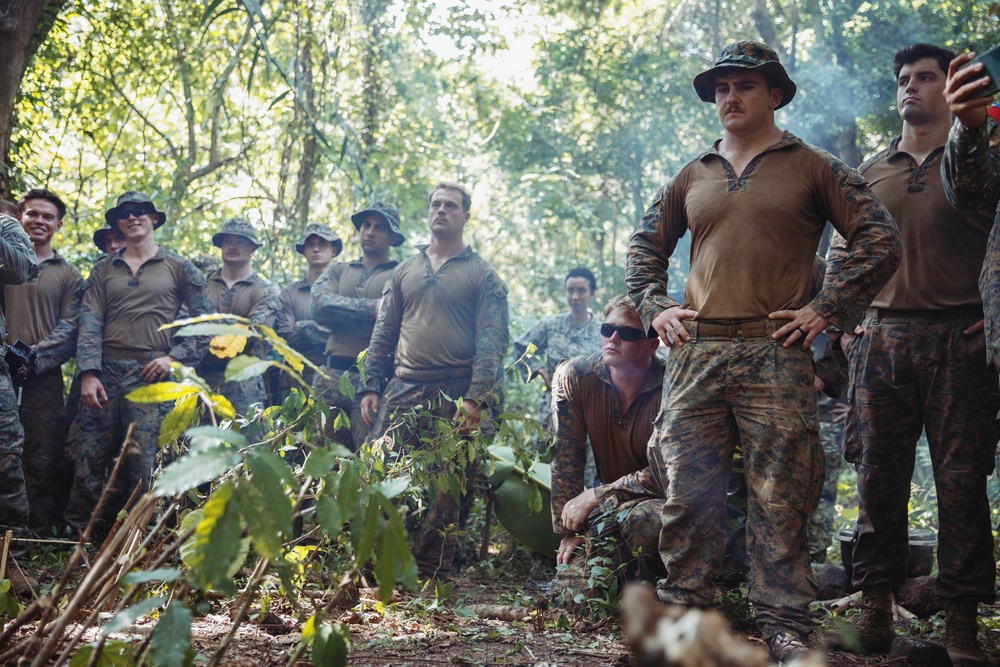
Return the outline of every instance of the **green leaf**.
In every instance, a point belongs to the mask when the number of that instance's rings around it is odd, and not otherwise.
[[[343,521],[350,522],[359,510],[358,503],[360,479],[352,464],[346,463],[342,466],[339,488],[337,490],[337,501]]]
[[[180,399],[198,394],[199,388],[175,382],[161,382],[140,387],[127,394],[126,398],[132,402],[143,403],[158,403]]]
[[[347,659],[350,649],[349,632],[347,628],[339,623],[332,624],[324,622],[315,626],[315,631],[312,644],[312,664],[316,667],[344,667],[347,663]]]
[[[371,556],[378,528],[379,508],[378,503],[373,497],[365,509],[363,524],[359,527],[356,522],[351,525],[351,536],[355,551],[356,562],[362,564],[368,561]]]
[[[377,491],[379,494],[388,499],[394,498],[408,489],[411,481],[411,476],[403,476],[403,477],[388,479],[374,486],[373,490]]]
[[[165,417],[160,427],[158,442],[159,446],[162,447],[180,438],[184,431],[198,419],[198,398],[195,394],[179,400],[175,406]]]
[[[283,539],[291,534],[293,525],[293,508],[290,500],[286,495],[283,477],[279,470],[278,465],[287,472],[287,465],[268,450],[254,452],[246,461],[251,472],[251,478],[241,480],[237,493],[243,510],[243,517],[254,545],[261,555],[273,562],[279,560]]]
[[[103,645],[101,653],[94,667],[133,667],[135,663],[134,650],[127,642],[116,640],[108,640]],[[70,667],[87,667],[97,645],[93,643],[82,646],[74,653],[69,662]]]
[[[203,588],[209,588],[232,594],[235,590],[230,571],[235,560],[239,557],[242,528],[239,519],[239,506],[233,497],[234,489],[231,482],[226,482],[216,490],[202,508],[196,531],[189,541],[181,550],[182,559],[191,569],[192,579]]]
[[[170,603],[152,632],[150,643],[150,655],[153,667],[186,667],[193,662],[194,654],[191,644],[191,633],[192,613],[180,602],[175,600]]]
[[[352,400],[355,398],[356,392],[354,385],[350,378],[349,373],[345,371],[340,377],[338,383],[340,391],[343,395]]]
[[[332,451],[328,449],[317,448],[311,450],[303,466],[303,471],[306,476],[316,479],[322,478],[325,475],[332,469],[336,459]]]
[[[277,364],[270,360],[264,360],[248,355],[239,355],[228,362],[224,374],[224,378],[226,382],[240,382],[261,375],[270,367]]]
[[[157,608],[168,600],[168,596],[164,595],[146,599],[134,605],[115,614],[104,626],[101,631],[101,636],[106,637],[112,634],[126,629],[131,626],[141,617],[147,614]]]
[[[189,448],[193,451],[199,449],[210,449],[221,443],[227,443],[238,449],[246,448],[249,443],[244,435],[234,430],[210,426],[199,426],[188,429],[185,434],[190,440]]]
[[[326,534],[332,539],[336,537],[341,531],[344,523],[340,510],[335,500],[328,495],[323,495],[317,500],[315,512],[321,527]]]
[[[335,432],[350,428],[350,420],[344,411],[338,408],[335,409],[337,413],[335,418],[333,427]]]
[[[135,570],[130,572],[123,578],[123,582],[128,585],[146,583],[153,581],[168,582],[177,581],[183,577],[183,573],[177,569],[173,568],[158,568],[158,569],[147,571]]]
[[[250,338],[258,338],[261,336],[253,330],[231,324],[217,323],[200,323],[181,327],[173,334],[177,336],[240,336]]]
[[[215,449],[189,453],[182,456],[169,466],[157,477],[153,491],[154,495],[160,497],[173,496],[217,478],[242,461],[240,454],[222,446]]]

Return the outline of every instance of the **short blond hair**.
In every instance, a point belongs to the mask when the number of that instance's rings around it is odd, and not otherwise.
[[[435,192],[442,189],[455,191],[461,194],[463,211],[467,213],[471,208],[471,191],[467,188],[459,183],[447,181],[439,181],[428,195],[428,202],[430,202]]]
[[[611,298],[604,307],[603,315],[606,319],[612,311],[619,311],[629,316],[633,316],[641,320],[641,317],[635,307],[634,303],[628,296],[619,294]]]

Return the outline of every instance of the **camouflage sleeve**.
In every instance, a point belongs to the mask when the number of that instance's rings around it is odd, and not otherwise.
[[[183,259],[182,264],[182,294],[190,317],[196,317],[217,312],[209,296],[207,278],[190,260]],[[207,351],[210,337],[206,336],[174,336],[169,354],[175,360],[189,366],[197,366]]]
[[[313,320],[297,320],[295,315],[294,294],[294,285],[281,292],[280,299],[280,308],[276,315],[274,329],[290,346],[307,356],[322,355],[330,332]]]
[[[378,299],[344,296],[340,294],[340,276],[347,265],[342,263],[330,267],[317,281],[312,288],[310,303],[314,320],[336,332],[359,338],[366,337],[368,328],[376,321],[376,312],[378,308]]]
[[[995,121],[991,120],[979,128],[968,129],[956,118],[949,133],[941,168],[942,181],[947,199],[958,209],[995,209],[1000,198],[1000,157],[992,139],[997,133],[998,127]]]
[[[664,490],[654,469],[651,465],[629,474],[611,483],[595,487],[595,495],[602,510],[606,512],[615,512],[619,506],[628,501],[638,498],[664,498]]]
[[[626,282],[629,294],[635,303],[644,327],[649,331],[653,319],[666,309],[681,305],[667,294],[667,283],[669,260],[679,240],[687,230],[683,206],[683,197],[676,186],[678,177],[676,176],[657,193],[631,238],[626,261]]]
[[[386,282],[382,294],[382,304],[377,317],[365,361],[365,380],[363,391],[373,391],[381,395],[392,370],[393,359],[399,336],[402,317],[401,295],[399,290],[398,267]]]
[[[836,279],[831,280],[809,305],[817,313],[842,330],[852,330],[861,320],[865,310],[893,274],[901,261],[901,243],[895,222],[858,172],[829,154],[822,154],[828,168],[819,170],[819,182],[815,185],[820,215],[828,219],[847,241],[846,252],[837,270]]]
[[[509,314],[507,297],[508,293],[507,287],[492,268],[483,261],[485,274],[477,308],[476,335],[476,350],[472,366],[472,374],[466,398],[484,404],[493,392],[501,376],[503,363],[509,344]]]
[[[280,308],[276,314],[274,325],[275,332],[294,348],[299,349],[296,340],[299,336],[295,326],[296,320],[292,295],[293,285],[282,291],[279,297]]]
[[[109,265],[106,260],[96,263],[85,283],[80,310],[77,349],[77,370],[81,373],[88,371],[101,372],[103,357],[103,336],[106,293],[105,271]]]
[[[50,333],[34,346],[39,355],[35,365],[35,372],[39,374],[60,366],[76,354],[78,325],[83,292],[83,279],[77,270],[68,264],[64,264],[68,270],[63,283],[64,288],[61,301],[59,321]]]
[[[277,315],[281,311],[280,296],[280,289],[273,283],[259,278],[256,287],[256,296],[255,303],[248,318],[254,325],[261,325],[273,328]]]
[[[571,361],[565,361],[558,366],[552,380],[551,417],[554,441],[554,455],[551,468],[552,484],[552,497],[551,506],[553,530],[557,533],[571,532],[561,524],[561,514],[565,504],[584,490],[584,471],[586,463],[586,446],[587,434],[583,408],[574,392],[579,379],[578,370]]]
[[[519,360],[527,367],[525,381],[530,381],[544,366],[538,357],[546,351],[548,343],[548,318],[540,320],[536,325],[513,342],[513,353],[515,358]],[[526,352],[529,344],[535,345],[536,349],[531,357],[522,359]]]
[[[37,260],[30,240],[20,223],[14,218],[4,214],[0,214],[0,284],[22,284],[31,280],[37,275]]]

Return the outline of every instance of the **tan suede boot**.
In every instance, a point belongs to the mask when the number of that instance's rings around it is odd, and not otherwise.
[[[946,631],[944,643],[954,667],[963,667],[987,664],[985,655],[978,641],[978,606],[975,602],[950,605],[946,612]]]
[[[853,621],[852,626],[860,645],[860,653],[885,653],[889,651],[893,640],[896,636],[892,624],[893,620],[891,588],[887,585],[880,585],[862,589],[861,614]]]

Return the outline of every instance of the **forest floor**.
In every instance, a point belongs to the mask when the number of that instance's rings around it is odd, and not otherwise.
[[[379,667],[415,667],[437,665],[505,665],[557,666],[638,665],[624,640],[615,613],[568,614],[549,605],[549,581],[554,570],[550,561],[510,546],[481,563],[466,568],[446,583],[422,581],[417,591],[396,591],[388,603],[381,602],[375,589],[357,588],[333,618],[350,628],[351,648],[348,665]],[[241,667],[284,667],[302,638],[303,622],[276,589],[263,619],[258,612],[239,628],[220,664]],[[216,597],[188,600],[195,613],[191,639],[198,654],[210,656],[229,631],[235,611],[234,598]],[[753,629],[745,589],[735,589],[725,611],[736,629],[750,642],[763,646]],[[1000,667],[1000,607],[986,608],[980,636],[990,654],[990,665]],[[883,656],[861,657],[839,652],[826,652],[831,667],[845,667],[906,664]],[[896,626],[900,634],[939,640],[944,626],[939,616]],[[144,617],[127,631],[113,637],[137,644],[151,631],[156,621]],[[59,575],[59,558],[49,555],[36,571],[42,586],[51,585]],[[818,636],[839,622],[826,612],[820,611]],[[297,667],[313,664],[307,657],[292,663]],[[196,658],[195,665],[206,663]]]

